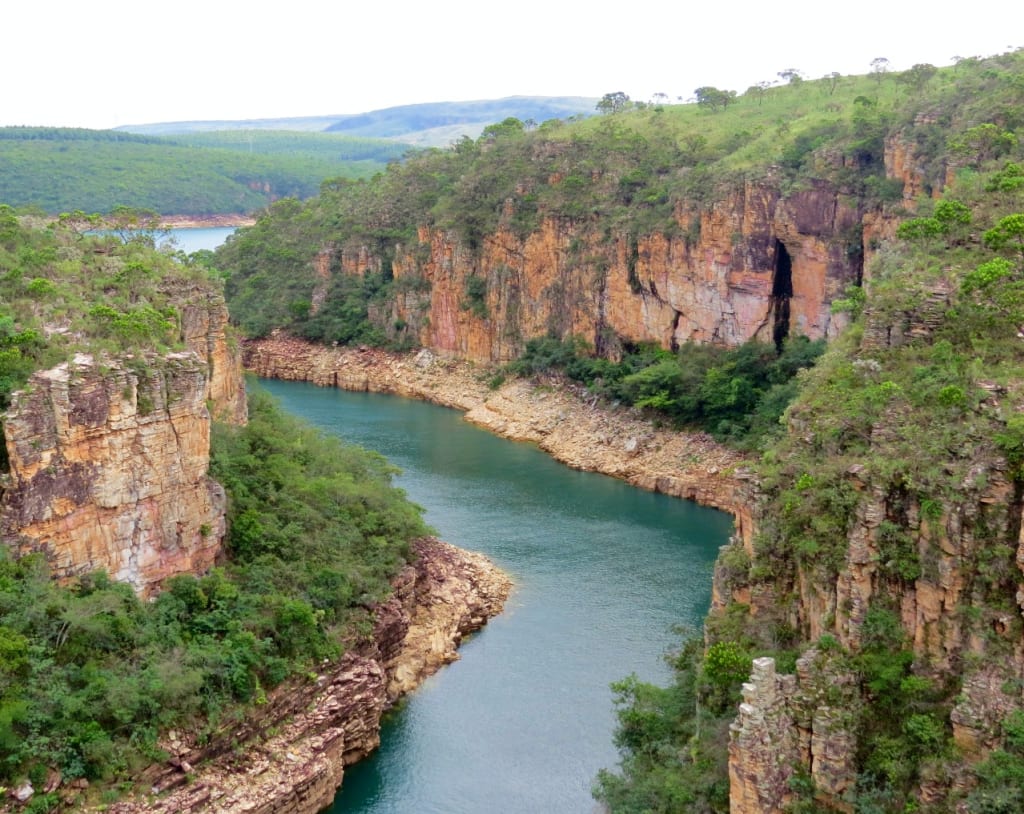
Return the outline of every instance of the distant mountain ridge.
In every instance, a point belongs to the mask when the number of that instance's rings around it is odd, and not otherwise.
[[[385,108],[362,113],[299,117],[169,122],[121,126],[117,130],[144,135],[168,136],[189,133],[246,129],[289,130],[308,132],[327,132],[347,135],[391,139],[421,146],[444,146],[465,135],[476,138],[487,125],[511,117],[538,122],[548,120],[590,115],[595,111],[596,98],[567,96],[546,97],[532,96],[513,96],[494,100],[424,103]]]

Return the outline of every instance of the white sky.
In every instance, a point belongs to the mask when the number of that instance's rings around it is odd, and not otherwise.
[[[717,2],[713,0],[631,0],[621,3],[520,0],[498,3],[481,0],[290,0],[278,3],[231,0],[6,0],[0,19],[0,51],[5,69],[0,89],[0,125],[46,125],[100,128],[166,121],[298,116],[354,113],[401,104],[495,98],[513,95],[600,95],[618,90],[644,101],[657,92],[689,98],[698,85],[741,91],[792,66],[814,79],[829,72],[868,73],[873,57],[887,57],[896,71],[920,62],[949,65],[953,56],[991,55],[1024,45],[1024,4],[1009,0],[953,4],[871,0],[837,3],[803,0]]]

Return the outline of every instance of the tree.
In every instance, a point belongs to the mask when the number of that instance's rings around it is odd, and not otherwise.
[[[729,90],[721,90],[712,86],[703,86],[698,88],[694,92],[696,100],[699,106],[708,108],[714,113],[720,106],[723,110],[736,99],[736,92]]]
[[[996,251],[1014,253],[1018,255],[1020,263],[1020,270],[1024,272],[1024,213],[1016,213],[1001,218],[993,228],[986,231],[982,237],[983,242],[987,247]]]
[[[106,218],[108,228],[126,244],[131,243],[141,243],[155,249],[157,243],[167,238],[170,234],[170,230],[162,226],[159,214],[152,210],[119,205],[114,208]]]
[[[830,96],[833,95],[841,78],[841,73],[833,71],[823,77]]]
[[[888,71],[890,63],[888,58],[884,57],[877,57],[870,62],[872,76],[875,78],[876,82],[879,86]]]
[[[507,138],[522,134],[525,130],[525,123],[514,117],[507,117],[502,122],[486,126],[483,130],[479,141],[488,142],[493,141],[499,138]]]
[[[618,113],[628,108],[631,104],[631,100],[628,95],[621,91],[619,92],[607,93],[597,102],[596,109],[602,113]]]
[[[744,95],[752,95],[756,97],[758,101],[758,106],[760,107],[766,94],[772,83],[765,81],[761,81],[749,87]]]
[[[910,86],[915,92],[920,92],[924,85],[934,77],[938,70],[935,66],[927,63],[920,63],[914,65],[908,70],[901,73],[897,76],[897,81]]]
[[[803,80],[803,76],[801,70],[794,68],[787,68],[777,73],[781,79],[792,85],[799,85]]]

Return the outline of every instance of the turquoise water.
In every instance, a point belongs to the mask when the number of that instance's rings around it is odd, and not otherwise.
[[[212,251],[222,244],[228,236],[237,230],[233,227],[206,227],[204,228],[183,228],[170,230],[170,237],[174,238],[174,247],[188,254],[204,249]]]
[[[306,384],[263,381],[288,410],[345,439],[382,453],[404,471],[396,481],[426,512],[426,518],[443,540],[485,553],[512,575],[517,585],[504,613],[461,647],[462,659],[427,680],[384,724],[381,748],[369,759],[347,770],[343,787],[330,811],[334,814],[496,814],[594,812],[590,789],[597,770],[618,763],[612,737],[615,722],[610,683],[635,671],[644,680],[664,682],[670,677],[662,656],[678,639],[671,629],[680,624],[698,626],[709,604],[712,560],[733,529],[730,516],[683,501],[638,490],[613,479],[568,469],[531,445],[505,441],[465,423],[457,411],[399,398],[326,389]]]

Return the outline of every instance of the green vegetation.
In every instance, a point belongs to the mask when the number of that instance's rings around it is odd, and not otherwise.
[[[522,357],[504,367],[507,374],[533,376],[549,372],[560,372],[607,399],[647,409],[652,415],[672,421],[675,425],[702,428],[720,440],[753,449],[781,430],[779,419],[797,391],[796,373],[811,366],[825,348],[824,340],[813,342],[799,336],[785,343],[781,351],[767,344],[752,341],[734,349],[688,343],[675,353],[648,346],[629,351],[616,363],[590,354],[581,339],[566,342],[550,337],[528,341]]]
[[[316,194],[325,178],[368,176],[406,151],[408,145],[320,134],[260,133],[199,134],[173,140],[121,132],[58,128],[0,127],[0,200],[16,207],[33,207],[52,214],[75,210],[107,212],[119,205],[150,209],[167,214],[213,215],[251,213],[282,197],[308,198]]]
[[[328,133],[241,129],[181,134],[170,137],[173,142],[190,147],[212,148],[261,155],[276,155],[331,162],[349,169],[346,173],[335,172],[348,177],[368,176],[384,167],[389,162],[402,159],[410,150],[410,146],[403,142],[380,138],[362,137]]]
[[[171,727],[196,733],[202,743],[243,719],[246,704],[265,702],[266,692],[289,677],[304,677],[326,657],[335,657],[370,630],[368,606],[389,594],[388,578],[409,558],[409,540],[427,532],[419,513],[390,482],[394,471],[381,457],[325,437],[286,416],[265,395],[250,398],[250,421],[246,427],[215,427],[211,474],[226,486],[231,504],[227,562],[203,576],[173,576],[153,603],[140,602],[127,585],[114,584],[102,573],[82,577],[64,588],[50,581],[44,561],[36,554],[11,562],[0,548],[0,785],[12,785],[26,776],[38,782],[51,767],[60,771],[65,781],[80,777],[107,783],[124,780],[150,762],[164,758],[156,737]]]
[[[668,659],[675,673],[675,683],[664,689],[638,681],[635,675],[612,685],[617,707],[618,726],[615,741],[623,756],[620,775],[602,770],[595,785],[594,796],[617,814],[676,814],[680,812],[727,812],[729,807],[726,756],[728,733],[741,683],[749,676],[750,658],[735,644],[718,643],[703,654],[703,642],[696,636],[686,641],[680,653]]]
[[[119,210],[116,230],[121,236],[90,236],[75,230],[93,225],[90,218],[66,217],[45,227],[32,218],[19,217],[10,207],[0,205],[0,410],[7,406],[10,393],[25,382],[32,371],[64,361],[80,350],[97,355],[134,351],[162,351],[180,348],[180,303],[174,296],[175,287],[186,288],[196,282],[217,288],[206,268],[179,255],[153,250],[153,234],[144,215],[130,210]]]

